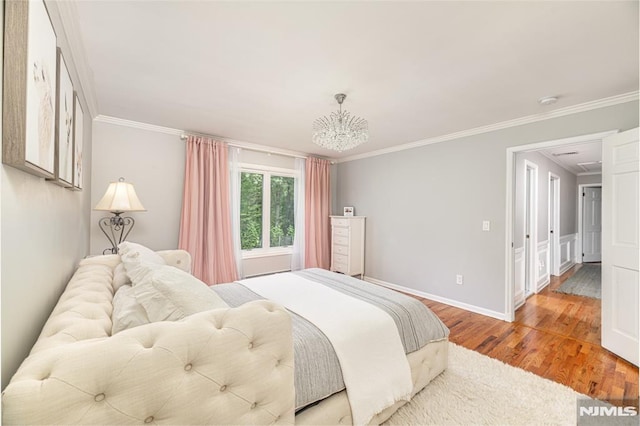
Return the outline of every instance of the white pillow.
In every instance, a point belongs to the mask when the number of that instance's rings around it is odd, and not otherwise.
[[[114,269],[113,282],[113,287],[116,292],[124,285],[130,285],[131,282],[127,274],[123,263],[119,263]]]
[[[123,242],[118,246],[121,259],[128,276],[133,284],[134,285],[145,275],[157,266],[166,265],[166,263],[162,257],[151,249],[136,243],[128,242]]]
[[[225,308],[229,307],[208,285],[188,273],[171,266],[166,265],[156,267],[143,277],[141,281],[134,283],[133,288],[137,300],[144,308],[150,321],[175,321],[195,313],[213,309]]]
[[[124,330],[146,324],[150,322],[144,309],[137,301],[135,294],[131,285],[123,285],[116,293],[113,300],[112,325],[112,335]]]

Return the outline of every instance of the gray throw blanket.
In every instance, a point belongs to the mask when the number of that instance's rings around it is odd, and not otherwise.
[[[449,334],[449,330],[434,313],[418,300],[400,293],[347,276],[320,269],[308,269],[294,273],[304,278],[317,282],[340,292],[370,303],[388,313],[396,323],[406,354],[414,352],[428,343],[446,338]],[[292,318],[294,353],[296,404],[296,411],[340,391],[345,388],[338,359],[329,340],[318,328],[305,319],[290,311]],[[211,287],[226,303],[233,307],[262,298],[239,283],[231,283]]]

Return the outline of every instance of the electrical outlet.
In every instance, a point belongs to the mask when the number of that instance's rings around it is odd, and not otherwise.
[[[456,284],[461,285],[462,285],[464,281],[463,277],[464,276],[459,274],[457,275],[456,276]]]

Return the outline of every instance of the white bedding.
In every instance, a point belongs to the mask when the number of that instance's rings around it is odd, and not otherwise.
[[[243,280],[239,282],[261,296],[276,302],[310,321],[325,334],[333,346],[340,363],[351,408],[353,423],[357,425],[366,424],[379,412],[401,400],[408,400],[413,388],[410,369],[397,328],[392,318],[385,312],[377,307],[291,273],[286,273]]]

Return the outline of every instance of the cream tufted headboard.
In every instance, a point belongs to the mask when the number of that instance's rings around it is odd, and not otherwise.
[[[113,268],[119,263],[119,256],[100,256],[82,261],[51,315],[30,355],[23,363],[2,395],[2,421],[7,424],[294,424],[293,348],[289,313],[270,301],[255,301],[237,308],[206,311],[177,322],[157,322],[134,328],[110,336]],[[181,253],[168,254],[177,260],[185,261]]]

